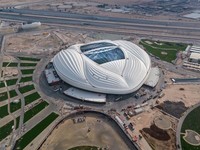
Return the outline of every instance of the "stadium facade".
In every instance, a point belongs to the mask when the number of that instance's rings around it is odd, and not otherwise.
[[[111,94],[127,94],[135,91],[139,89],[144,83],[147,79],[149,75],[151,68],[151,62],[150,58],[146,52],[142,49],[136,45],[128,41],[120,40],[111,41],[109,40],[100,40],[102,41],[97,41],[86,44],[78,44],[71,46],[65,50],[61,51],[53,57],[53,65],[57,73],[62,80],[67,83],[75,87],[86,90],[95,92]]]

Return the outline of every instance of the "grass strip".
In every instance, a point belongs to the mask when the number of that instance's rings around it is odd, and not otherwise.
[[[40,98],[40,95],[36,92],[34,93],[33,93],[29,95],[28,94],[25,98],[24,96],[25,101],[25,105],[27,105],[36,100]]]
[[[7,104],[0,107],[0,118],[2,118],[8,115],[9,114],[8,111],[8,105]],[[10,105],[10,109],[11,113],[15,112],[15,111],[20,109],[21,107],[21,101],[17,103],[15,103],[11,102]]]
[[[7,86],[15,85],[18,79],[16,78],[14,79],[6,80]]]
[[[37,65],[37,63],[20,63],[20,67],[33,67]]]
[[[0,81],[0,88],[5,87],[5,85],[3,81]]]
[[[7,86],[15,85],[18,79],[16,78],[14,79],[6,80]],[[5,85],[3,81],[0,81],[0,88],[3,87],[5,87]]]
[[[18,63],[16,62],[10,62],[12,63],[8,62],[3,62],[3,67],[17,67],[18,65]]]
[[[37,114],[42,110],[49,105],[46,101],[44,101],[40,103],[29,110],[25,113],[24,118],[24,123],[31,119],[31,118]]]
[[[12,130],[12,126],[14,126],[14,120],[13,120],[9,122],[0,128],[0,141],[1,141],[7,137],[9,135],[10,135],[13,129]],[[19,123],[19,119],[21,118],[17,117],[16,120],[16,124],[18,127]]]
[[[27,85],[19,88],[20,93],[22,93],[22,94],[30,91],[35,89],[34,86],[35,85]]]
[[[21,70],[22,74],[25,75],[29,74],[33,74],[34,70],[35,69],[25,69]]]
[[[8,99],[8,97],[7,92],[2,92],[4,93],[0,93],[0,101],[3,101]],[[10,92],[9,90],[10,96],[10,98],[17,96],[17,94],[15,90],[11,90]]]
[[[21,60],[28,61],[40,61],[40,59],[36,58],[24,57],[17,57]]]
[[[30,143],[45,129],[56,119],[59,115],[53,112],[44,119],[36,125],[30,130],[19,139],[17,141],[14,149],[21,150],[22,150]]]
[[[20,81],[21,82],[27,82],[32,81],[32,76],[28,76],[26,77],[22,77]]]

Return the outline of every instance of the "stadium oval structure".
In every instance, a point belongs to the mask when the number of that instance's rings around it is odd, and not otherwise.
[[[86,90],[95,92],[111,94],[127,94],[135,91],[139,89],[144,83],[147,79],[151,68],[151,63],[150,58],[146,52],[142,49],[136,45],[128,41],[120,40],[111,41],[109,40],[100,40],[102,41],[97,41],[86,44],[78,44],[71,46],[65,50],[61,51],[53,57],[53,64],[56,71],[60,78],[65,82],[75,87]]]

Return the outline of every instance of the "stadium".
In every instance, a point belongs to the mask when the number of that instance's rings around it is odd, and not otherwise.
[[[101,93],[110,94],[127,94],[135,91],[139,89],[144,83],[147,79],[150,73],[151,67],[151,62],[150,58],[146,52],[142,49],[136,45],[128,41],[120,40],[110,41],[112,40],[100,40],[102,41],[97,41],[86,44],[78,44],[71,46],[65,50],[60,51],[59,53],[55,55],[52,61],[54,66],[55,70],[60,78],[65,82],[71,85],[80,89]]]

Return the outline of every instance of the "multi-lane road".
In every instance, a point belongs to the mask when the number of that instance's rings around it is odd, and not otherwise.
[[[166,39],[168,38],[172,40],[174,39],[182,41],[187,41],[192,43],[200,41],[200,23],[196,21],[186,22],[175,21],[169,20],[151,20],[151,18],[147,19],[141,19],[137,18],[133,19],[124,18],[120,18],[101,16],[90,15],[80,14],[75,14],[63,12],[58,12],[39,10],[15,9],[1,9],[0,14],[0,18],[7,19],[23,21],[40,21],[41,23],[60,26],[76,29],[92,30],[99,31],[104,31],[114,33],[124,34],[145,36],[149,37],[156,37],[160,38],[161,37]]]

